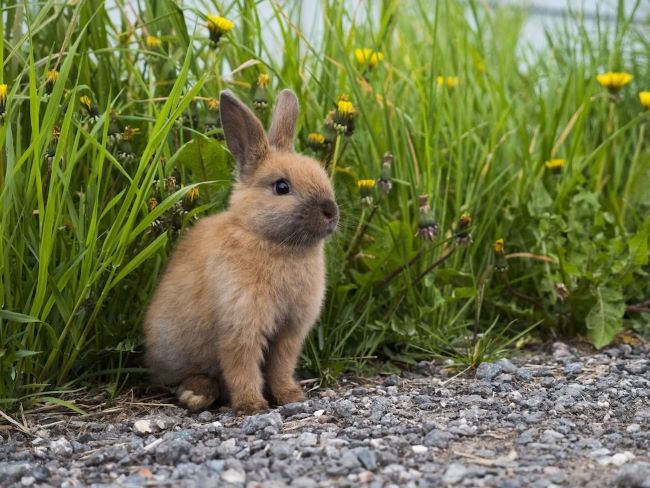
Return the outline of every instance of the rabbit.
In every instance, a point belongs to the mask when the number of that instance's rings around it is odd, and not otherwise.
[[[319,315],[325,293],[325,264],[324,241],[338,226],[339,212],[332,186],[326,172],[316,160],[294,153],[293,142],[299,107],[296,95],[288,89],[279,93],[267,137],[259,120],[230,90],[220,93],[220,111],[226,145],[236,161],[236,179],[227,210],[199,220],[176,247],[144,318],[146,361],[154,382],[177,386],[177,400],[191,411],[204,410],[216,401],[228,402],[237,415],[248,414],[269,408],[265,393],[278,405],[305,400],[305,395],[293,376],[304,340]]]

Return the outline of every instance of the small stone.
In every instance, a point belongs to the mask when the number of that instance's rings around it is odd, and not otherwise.
[[[261,431],[270,426],[277,433],[283,425],[282,416],[277,412],[271,412],[266,414],[253,415],[248,417],[242,422],[241,427],[243,432],[250,435]]]
[[[454,435],[449,432],[437,429],[433,429],[425,436],[424,441],[425,446],[430,446],[442,448],[446,448],[451,440],[454,438]]]
[[[270,445],[269,451],[271,454],[279,459],[285,459],[291,456],[294,450],[294,447],[292,443],[281,441],[273,441]]]
[[[294,402],[292,403],[286,404],[280,407],[280,414],[284,417],[290,417],[301,413],[305,413],[307,409],[307,406],[305,402]]]
[[[420,454],[424,454],[428,452],[428,448],[426,446],[422,445],[414,445],[410,447],[414,453],[419,455]]]
[[[237,442],[235,438],[231,438],[224,441],[216,447],[216,451],[220,456],[225,457],[232,456],[237,453],[240,449],[236,444]]]
[[[636,423],[632,423],[626,427],[626,432],[631,433],[635,433],[640,431],[641,429],[640,425]]]
[[[153,428],[151,420],[147,419],[140,419],[135,421],[133,425],[133,430],[140,434],[150,434],[154,432],[154,428]]]
[[[65,438],[61,437],[61,438],[51,442],[49,447],[51,452],[55,455],[60,456],[69,456],[73,453],[73,449],[71,443]]]
[[[33,485],[36,481],[36,479],[32,476],[23,476],[21,479],[21,485],[25,486],[29,486]]]
[[[349,451],[345,451],[340,458],[340,462],[342,466],[349,470],[357,468],[361,466],[361,464],[357,457],[353,452]]]
[[[621,466],[635,458],[634,454],[628,451],[626,451],[621,453],[617,453],[611,456],[603,456],[596,459],[599,465],[605,466],[610,465]]]
[[[228,469],[221,474],[221,478],[224,482],[234,484],[244,484],[246,477],[244,472],[233,469]]]
[[[205,466],[211,471],[220,473],[224,470],[225,466],[225,461],[223,460],[216,460],[212,459],[205,462]]]
[[[354,450],[357,457],[363,466],[368,470],[373,470],[376,468],[377,464],[376,460],[376,456],[374,452],[368,449],[363,447],[359,447]]]
[[[643,359],[635,360],[625,363],[622,367],[629,373],[635,375],[641,375],[645,373],[648,369],[650,361]]]
[[[428,376],[432,375],[435,369],[434,364],[430,361],[419,361],[417,364],[416,368],[416,372],[423,375]]]
[[[344,417],[350,417],[356,410],[355,405],[349,400],[341,400],[334,403],[333,408],[334,412],[339,416]]]
[[[447,468],[443,477],[443,482],[446,484],[453,485],[458,483],[464,479],[468,474],[468,469],[463,465],[459,463],[451,463]]]
[[[560,342],[556,342],[552,344],[553,351],[553,355],[554,359],[560,361],[568,359],[574,356],[573,355],[568,345],[564,343]]]
[[[567,375],[572,376],[576,376],[582,373],[583,371],[583,367],[581,363],[577,362],[573,362],[571,363],[567,363],[564,368],[564,373]]]
[[[650,486],[650,463],[646,462],[637,462],[635,463],[630,463],[623,465],[617,473],[614,481],[616,485],[621,488],[645,488]]]
[[[310,478],[304,476],[296,478],[292,481],[290,486],[294,488],[312,488],[317,486],[317,482]],[[266,484],[263,485],[266,486]],[[285,486],[287,485],[282,485]]]
[[[320,417],[324,415],[325,412],[326,411],[321,409],[314,412],[314,417]]]
[[[517,378],[523,381],[529,381],[533,378],[533,374],[534,373],[529,370],[522,368],[518,368],[516,372],[516,374]]]
[[[303,432],[298,439],[298,442],[300,446],[305,447],[311,447],[315,446],[318,442],[318,437],[316,434],[308,432]]]
[[[374,479],[374,473],[373,473],[369,471],[364,471],[360,473],[359,472],[358,478],[360,482],[364,484],[369,483]]]
[[[398,376],[393,374],[389,376],[384,379],[384,385],[389,387],[392,386],[399,386],[401,383],[401,378]]]
[[[498,374],[502,372],[501,366],[496,363],[484,362],[477,367],[476,373],[476,378],[482,380],[486,381],[490,381]]]
[[[203,411],[197,415],[198,420],[202,422],[211,422],[214,416],[213,416],[212,412],[205,410]]]
[[[542,442],[551,444],[555,443],[559,440],[563,439],[566,437],[564,435],[556,431],[552,430],[548,429],[550,430],[545,430],[542,434],[540,439]]]

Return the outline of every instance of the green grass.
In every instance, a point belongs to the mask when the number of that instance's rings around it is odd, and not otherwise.
[[[7,2],[2,8],[0,60],[8,90],[0,140],[0,401],[8,405],[36,401],[81,384],[110,384],[114,393],[129,379],[142,379],[140,320],[175,240],[199,216],[225,207],[232,165],[218,138],[217,114],[209,105],[222,88],[232,88],[247,102],[270,102],[281,88],[294,88],[303,105],[297,147],[323,160],[334,180],[343,215],[340,232],[330,241],[328,300],[304,351],[304,367],[328,379],[374,359],[405,364],[424,358],[445,357],[469,366],[496,355],[524,334],[584,336],[602,348],[624,327],[649,332],[647,306],[633,306],[650,298],[648,247],[650,231],[650,112],[643,112],[637,92],[650,89],[648,22],[638,14],[639,0],[626,15],[620,4],[616,22],[597,21],[598,31],[589,34],[578,13],[547,34],[547,49],[527,50],[521,40],[526,13],[515,8],[486,10],[484,1],[382,1],[370,17],[333,0],[320,2],[317,28],[300,32],[300,2],[225,1],[218,7],[200,0],[181,10],[172,0],[48,2]],[[341,94],[346,94],[357,110],[352,135],[340,134],[323,124]],[[356,181],[380,178],[384,153],[393,154],[390,193],[374,188],[363,202]],[[635,78],[614,96],[596,82],[597,73],[626,70]],[[222,14],[236,24],[215,46],[209,42],[205,15]],[[354,49],[366,47],[385,54],[373,70],[356,62]],[[437,239],[429,242],[418,235],[418,228],[437,223]],[[323,133],[329,142],[320,147],[309,146],[308,133]],[[544,162],[556,157],[566,161],[560,172],[549,171]],[[458,76],[457,87],[438,86],[437,76]],[[114,141],[127,126],[140,130],[128,141]],[[459,220],[462,213],[472,214],[471,226],[464,232]],[[419,211],[418,195],[428,195],[429,212]],[[270,75],[269,86],[254,88],[261,73]],[[45,82],[51,68],[59,72],[55,84]],[[506,242],[503,254],[493,250],[496,239]],[[95,119],[79,98],[90,98]],[[160,45],[146,43],[148,34],[160,38]],[[457,238],[469,231],[472,241]]]

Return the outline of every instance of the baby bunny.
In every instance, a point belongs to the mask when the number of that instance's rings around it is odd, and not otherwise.
[[[227,89],[220,94],[220,109],[226,144],[237,162],[237,179],[226,211],[200,220],[176,247],[144,319],[146,360],[155,382],[178,386],[177,393],[179,401],[193,411],[205,409],[218,399],[229,402],[237,414],[247,414],[268,408],[265,392],[278,405],[304,400],[304,394],[293,375],[304,339],[319,315],[325,291],[324,239],[336,229],[339,213],[333,190],[326,173],[317,161],[293,152],[294,131],[299,112],[298,100],[291,90],[279,93],[267,138],[259,119]]]

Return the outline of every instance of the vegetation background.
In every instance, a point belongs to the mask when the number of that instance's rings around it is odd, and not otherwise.
[[[232,174],[230,158],[220,139],[217,93],[230,87],[266,121],[276,93],[285,86],[296,90],[303,108],[297,146],[324,162],[335,184],[343,215],[340,232],[329,242],[328,301],[304,351],[304,369],[327,379],[376,360],[401,365],[438,356],[467,367],[504,352],[505,347],[538,337],[564,335],[583,337],[602,348],[626,327],[648,334],[650,321],[648,249],[650,230],[650,147],[648,135],[650,75],[648,21],[640,12],[641,1],[619,2],[612,22],[596,18],[588,30],[579,11],[571,11],[546,33],[546,48],[528,50],[521,40],[527,10],[511,6],[500,8],[479,0],[348,2],[322,0],[309,35],[301,31],[301,1],[237,1],[93,0],[29,2],[6,0],[1,9],[0,40],[0,400],[5,406],[62,401],[51,393],[102,383],[114,394],[132,379],[142,379],[140,318],[175,241],[197,217],[225,207]],[[597,77],[611,71],[626,74]]]

